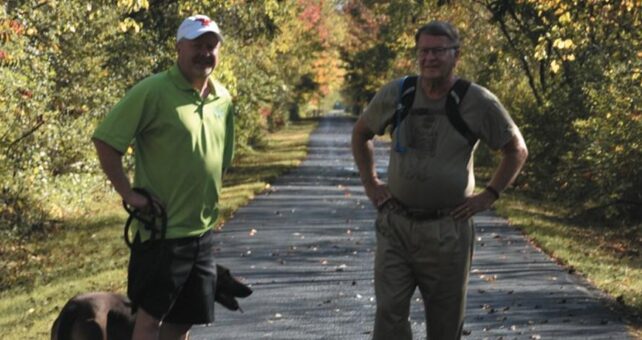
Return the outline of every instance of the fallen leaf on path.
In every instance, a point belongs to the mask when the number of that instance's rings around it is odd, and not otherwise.
[[[483,274],[479,277],[487,282],[493,282],[497,280],[497,275],[487,275]]]

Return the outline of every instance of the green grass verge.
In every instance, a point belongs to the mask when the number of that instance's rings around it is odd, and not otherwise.
[[[128,251],[122,239],[122,229],[125,216],[116,194],[111,194],[94,207],[87,207],[85,215],[73,218],[27,238],[0,240],[0,254],[2,261],[0,268],[0,339],[48,339],[51,325],[60,309],[69,298],[81,292],[98,291],[124,292],[126,285],[126,269],[128,258]],[[222,199],[222,221],[229,218],[237,208],[244,205],[258,193],[265,190],[271,180],[298,165],[306,157],[309,134],[316,126],[316,120],[307,120],[297,123],[293,123],[281,131],[268,135],[264,146],[252,152],[246,152],[236,158],[233,168],[225,175]]]
[[[517,194],[506,193],[496,204],[499,214],[510,218],[511,224],[522,229],[536,245],[571,271],[582,275],[595,286],[613,297],[615,307],[625,314],[631,323],[631,331],[637,338],[642,339],[640,329],[640,317],[642,313],[642,259],[641,255],[642,235],[642,224],[627,227],[605,225],[600,222],[559,217],[568,216],[568,212],[558,206],[528,199]]]

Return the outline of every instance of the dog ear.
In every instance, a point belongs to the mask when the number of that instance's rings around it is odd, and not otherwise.
[[[220,293],[234,296],[244,298],[252,294],[252,289],[232,276],[229,270],[225,267],[217,265],[217,276],[216,295]]]
[[[88,320],[82,320],[84,321],[77,320],[75,325],[72,330],[73,339],[72,336],[68,339],[61,338],[60,340],[105,340],[105,335],[101,326],[93,319]]]
[[[229,310],[234,311],[241,309],[237,301],[234,296],[231,296],[223,293],[219,293],[217,292],[215,296],[215,301],[219,303],[223,306]]]
[[[135,320],[135,316],[131,313],[131,309],[126,309],[122,310],[118,309],[113,309],[108,312],[106,330],[107,328],[107,339],[130,339],[132,338]]]
[[[60,313],[58,317],[54,322],[51,332],[51,340],[66,340],[70,338],[73,326],[77,318],[79,312],[78,310],[79,306],[75,303],[69,302],[63,308]]]

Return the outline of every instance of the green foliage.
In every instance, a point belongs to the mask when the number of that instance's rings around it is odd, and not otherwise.
[[[362,0],[344,1],[343,10],[349,21],[354,39],[348,40],[342,51],[348,74],[344,95],[349,96],[357,114],[382,84],[405,74],[415,73],[414,32],[423,24],[436,19],[449,21],[459,28],[462,39],[462,56],[457,73],[490,88],[502,100],[524,133],[530,153],[526,167],[516,184],[535,196],[555,199],[568,205],[572,214],[591,212],[612,219],[641,218],[642,195],[640,170],[642,166],[641,148],[642,132],[640,107],[642,99],[642,2],[630,0],[577,2],[572,0],[490,0],[439,6],[447,2],[422,2],[403,0],[385,2]],[[487,152],[481,155],[487,160],[489,156]]]
[[[533,111],[521,113],[528,123],[524,129],[532,155],[527,168],[530,186],[538,192],[556,197],[572,205],[575,213],[592,211],[608,218],[640,218],[639,210],[642,203],[642,184],[640,180],[642,127],[639,116],[642,92],[640,77],[642,66],[640,54],[642,4],[638,1],[614,1],[606,4],[600,1],[588,1],[581,5],[573,1],[490,1],[488,7],[510,48],[505,54],[520,61],[522,73],[527,79],[536,106],[527,105]]]
[[[118,19],[117,12],[89,4],[25,1],[13,1],[2,8],[0,29],[4,42],[1,52],[6,56],[0,63],[0,73],[4,80],[0,88],[2,95],[2,117],[3,123],[0,133],[0,178],[2,185],[0,196],[0,224],[14,229],[29,226],[37,229],[45,218],[59,218],[67,207],[57,197],[55,184],[59,181],[71,181],[79,175],[88,173],[94,164],[93,157],[89,157],[89,135],[92,124],[91,115],[107,110],[118,91],[113,81],[103,76],[105,60],[100,42],[120,33],[111,24]],[[82,203],[87,196],[79,194],[91,183],[76,181],[76,203]]]
[[[214,74],[234,95],[237,117],[237,144],[243,153],[261,144],[265,131],[278,129],[288,123],[292,107],[314,106],[340,84],[341,66],[336,60],[336,37],[342,37],[343,22],[330,1],[313,0],[281,1],[218,0],[173,2],[137,0],[101,1],[11,0],[0,5],[0,75],[3,79],[0,89],[0,113],[3,123],[0,130],[0,230],[27,231],[45,226],[47,220],[63,218],[77,208],[82,208],[95,191],[108,188],[98,167],[90,137],[96,124],[124,94],[126,90],[145,77],[168,68],[175,62],[175,31],[183,18],[196,13],[208,14],[220,24],[225,38],[221,53],[221,62]],[[315,86],[299,86],[308,78]]]

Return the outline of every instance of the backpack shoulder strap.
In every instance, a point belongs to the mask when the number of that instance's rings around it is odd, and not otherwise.
[[[409,113],[413,103],[415,95],[418,76],[406,76],[401,80],[400,85],[400,89],[397,97],[397,101],[394,115],[392,121],[392,125],[391,134],[400,123],[406,118]]]
[[[461,116],[459,106],[471,84],[470,80],[458,79],[449,92],[446,101],[446,112],[448,119],[455,129],[468,140],[469,145],[473,146],[477,142],[478,138],[470,129]]]

